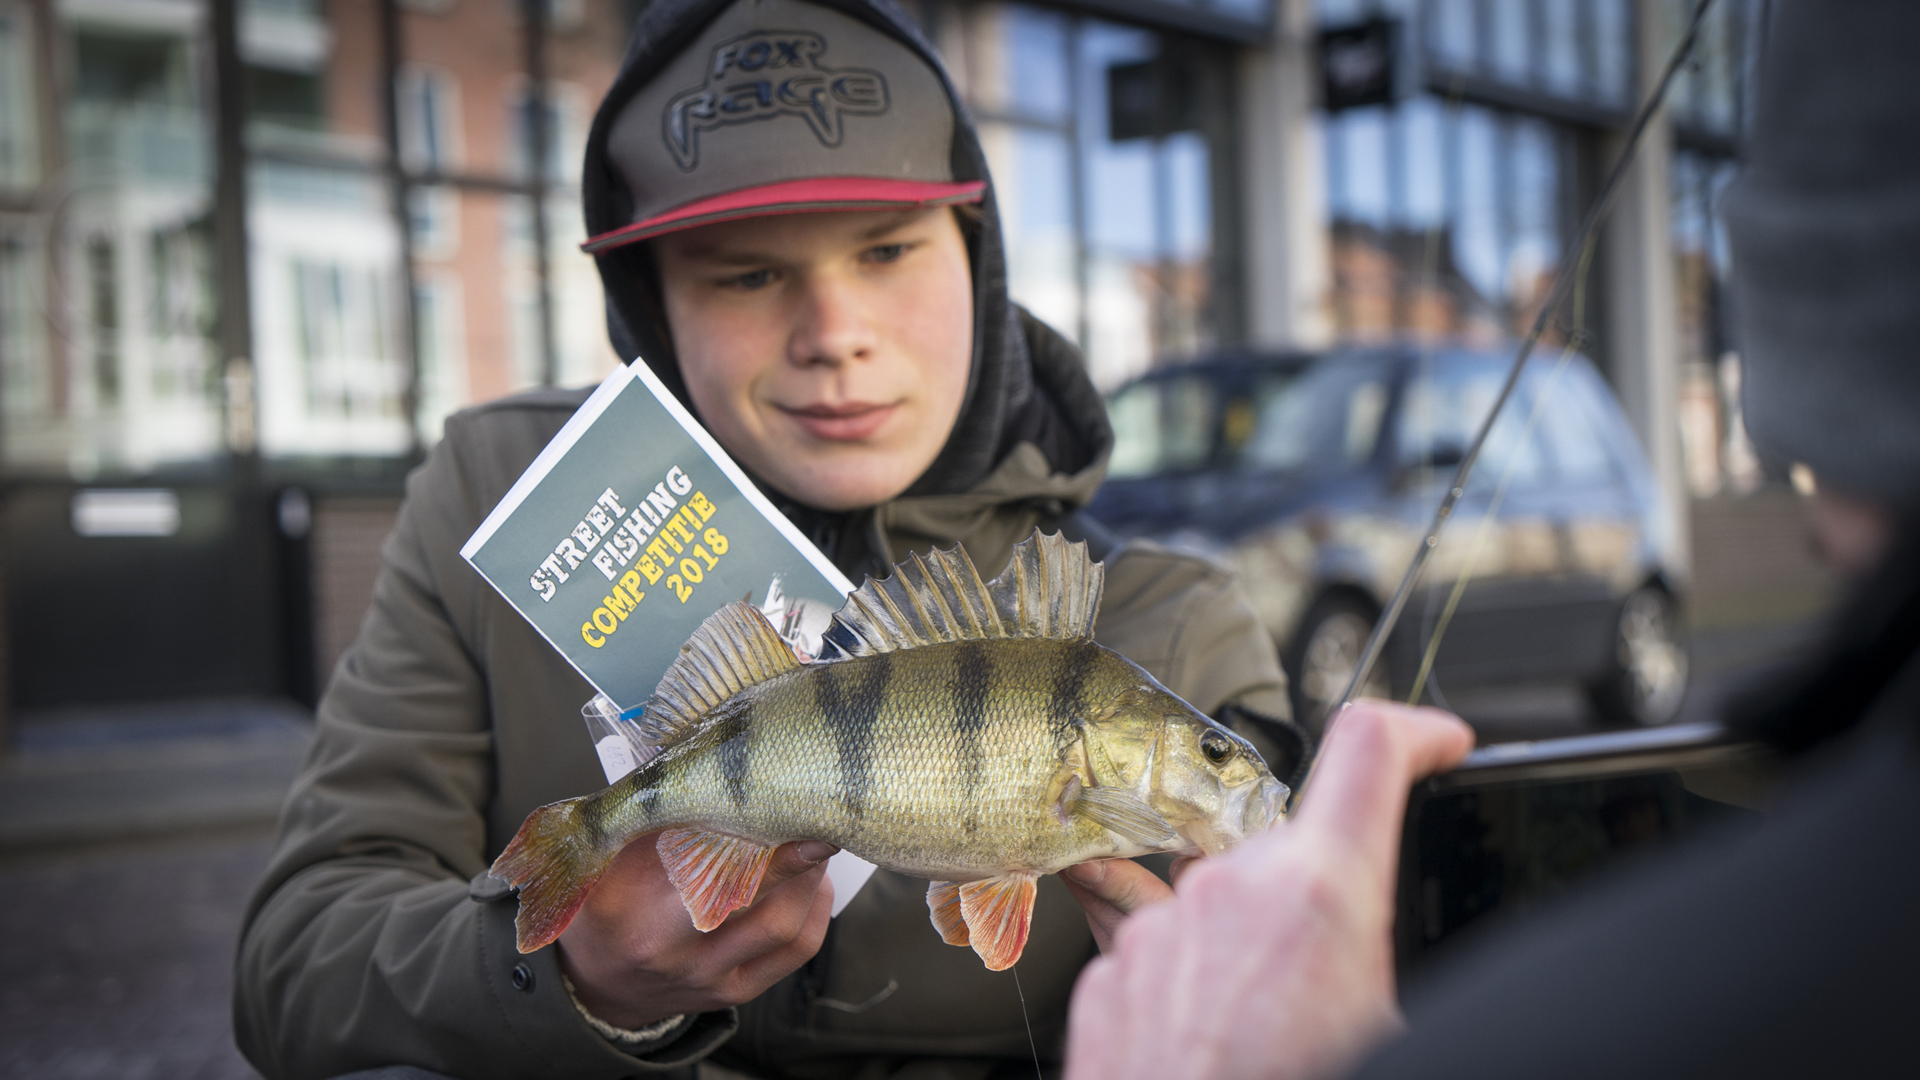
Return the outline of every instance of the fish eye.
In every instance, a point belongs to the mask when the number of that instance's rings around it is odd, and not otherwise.
[[[1223,764],[1234,756],[1236,748],[1232,740],[1221,732],[1209,730],[1202,733],[1199,746],[1209,762],[1215,765]]]

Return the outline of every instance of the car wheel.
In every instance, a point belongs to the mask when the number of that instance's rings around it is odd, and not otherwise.
[[[1678,713],[1687,689],[1689,658],[1679,627],[1677,607],[1672,597],[1662,589],[1647,586],[1631,594],[1622,605],[1615,631],[1614,649],[1606,673],[1589,688],[1592,701],[1606,723],[1623,726],[1652,726],[1670,722]]]
[[[1354,597],[1336,594],[1321,598],[1304,617],[1288,651],[1286,663],[1296,719],[1316,735],[1323,732],[1328,711],[1339,703],[1378,616],[1371,606]],[[1382,661],[1377,663],[1358,696],[1388,697],[1392,694]]]

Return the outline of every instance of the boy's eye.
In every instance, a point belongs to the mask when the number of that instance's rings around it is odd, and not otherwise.
[[[774,272],[769,269],[758,269],[727,279],[723,284],[729,287],[747,291],[760,289],[771,283],[774,277]]]
[[[904,243],[895,243],[876,246],[867,250],[866,256],[869,261],[881,263],[888,263],[896,261],[904,255],[911,245]]]

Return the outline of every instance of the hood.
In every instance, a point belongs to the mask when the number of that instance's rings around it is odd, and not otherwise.
[[[1047,473],[1081,474],[1103,457],[1112,440],[1099,400],[1074,354],[1070,369],[1051,364],[1046,387],[1038,382],[1028,331],[1036,327],[1047,335],[1049,349],[1073,353],[1073,347],[1027,318],[1008,298],[1006,263],[995,194],[974,125],[937,54],[909,18],[889,0],[811,0],[898,39],[933,68],[953,108],[955,120],[950,153],[954,181],[987,181],[979,228],[968,239],[974,302],[973,350],[967,390],[956,427],[934,462],[906,493],[910,497],[957,496],[979,487],[1020,443],[1031,443],[1044,459]],[[735,0],[653,0],[640,18],[620,72],[597,113],[589,135],[583,171],[583,201],[587,236],[597,236],[626,225],[634,217],[634,202],[608,152],[609,133],[621,109]],[[658,274],[650,245],[641,242],[595,255],[605,291],[609,333],[615,352],[628,362],[640,356],[689,409],[699,414],[688,397],[665,316]],[[838,562],[846,564],[885,554],[862,542],[862,552],[841,552],[847,536],[866,533],[854,519],[870,512],[828,513],[801,505],[769,489],[769,497]]]
[[[1733,297],[1744,369],[1742,384],[1746,430],[1772,466],[1805,461],[1824,486],[1906,511],[1920,509],[1920,366],[1914,362],[1915,294],[1920,288],[1920,75],[1912,47],[1920,38],[1920,5],[1908,0],[1863,0],[1842,4],[1794,0],[1776,5],[1760,67],[1754,121],[1743,171],[1723,205],[1733,257]]]

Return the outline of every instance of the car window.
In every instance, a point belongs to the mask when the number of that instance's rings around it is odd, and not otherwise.
[[[1335,361],[1316,364],[1300,372],[1270,372],[1256,381],[1252,399],[1253,431],[1244,451],[1247,466],[1263,469],[1293,469],[1311,465],[1358,464],[1370,459],[1378,440],[1387,402],[1387,390],[1377,365]]]
[[[1538,429],[1552,459],[1557,479],[1564,483],[1595,484],[1612,482],[1617,476],[1611,452],[1594,414],[1590,390],[1574,371],[1568,371],[1547,396]]]
[[[1497,396],[1505,373],[1491,367],[1444,365],[1430,375],[1416,376],[1407,387],[1394,432],[1402,467],[1432,466],[1449,474],[1473,440]],[[1489,490],[1510,472],[1510,488],[1538,484],[1544,477],[1544,461],[1537,434],[1525,431],[1531,400],[1523,384],[1496,421],[1468,484],[1471,490]]]
[[[1218,392],[1210,379],[1197,375],[1166,378],[1137,383],[1122,390],[1108,401],[1109,417],[1115,432],[1115,445],[1110,461],[1109,476],[1117,478],[1135,477],[1196,468],[1207,464],[1212,448]]]

